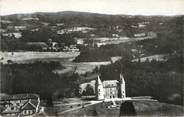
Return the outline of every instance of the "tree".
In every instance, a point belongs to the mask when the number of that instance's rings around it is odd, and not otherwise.
[[[91,84],[88,84],[85,89],[86,89],[86,95],[94,95],[94,91],[93,88]]]

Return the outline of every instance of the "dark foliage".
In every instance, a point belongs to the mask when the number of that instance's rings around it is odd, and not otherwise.
[[[73,61],[78,62],[86,62],[101,61],[109,61],[111,57],[116,56],[122,56],[123,58],[126,57],[130,57],[130,58],[132,57],[130,49],[131,46],[128,44],[120,44],[118,45],[109,45],[103,46],[99,48],[84,48],[82,49],[80,55]]]
[[[24,43],[20,40],[15,39],[11,39],[4,37],[3,36],[0,40],[1,44],[0,42],[0,50],[3,51],[13,51],[24,50],[26,47]]]
[[[85,89],[86,91],[85,90],[85,95],[89,96],[90,95],[94,95],[94,91],[92,86],[89,84],[88,84]]]
[[[47,63],[40,62],[36,62],[32,64],[7,64],[5,65],[1,64],[1,91],[5,93],[11,94],[24,93],[35,93],[40,94],[41,98],[46,99],[48,102],[48,106],[52,106],[52,99],[56,98],[71,97],[75,96],[77,95],[76,91],[77,93],[76,87],[78,86],[76,82],[78,77],[77,73],[69,77],[58,75],[53,72],[53,70],[57,69],[61,69],[63,68],[59,63],[55,62]]]
[[[183,93],[182,95],[183,80],[182,69],[184,66],[183,62],[181,57],[173,57],[166,62],[159,62],[154,60],[150,62],[142,62],[144,63],[125,61],[117,62],[114,64],[107,66],[101,66],[100,70],[99,71],[101,74],[103,80],[113,79],[117,79],[118,81],[119,75],[120,71],[121,72],[125,75],[124,76],[126,83],[127,96],[151,96],[161,101],[169,102],[177,104],[182,104],[182,99]]]
[[[133,104],[133,102],[129,102],[127,101],[123,103],[122,102],[120,109],[120,116],[136,116],[137,114],[135,108]]]

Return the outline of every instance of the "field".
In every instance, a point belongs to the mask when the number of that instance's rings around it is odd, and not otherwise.
[[[81,53],[77,52],[0,52],[0,56],[2,64],[3,63],[7,63],[8,60],[11,60],[13,62],[20,63],[24,63],[28,62],[28,63],[33,61],[36,60],[43,59],[41,60],[54,59],[52,60],[57,59],[67,59],[71,58],[70,59],[75,57],[79,55]]]
[[[14,63],[32,63],[36,61],[47,61],[45,62],[52,61],[57,61],[61,63],[61,64],[66,68],[61,70],[59,69],[55,70],[54,72],[61,74],[68,72],[74,71],[80,74],[84,74],[84,73],[92,71],[96,66],[105,65],[111,64],[110,63],[110,61],[98,62],[82,62],[76,63],[72,62],[73,59],[81,53],[77,52],[12,52],[0,52],[0,62],[7,64],[9,60],[10,61]]]
[[[73,65],[77,67],[76,70],[77,73],[82,74],[87,73],[85,72],[90,72],[97,67],[100,67],[102,65],[106,65],[110,64],[110,61],[105,61],[103,62],[86,62],[72,63]]]
[[[184,114],[184,111],[182,106],[178,106],[170,104],[162,103],[155,101],[132,101],[132,103],[136,113],[135,114],[139,116],[180,116]],[[63,114],[60,115],[65,116],[101,116],[119,116],[120,114],[120,106],[121,102],[119,101],[116,102],[117,106],[113,107],[112,105],[114,104],[111,102],[103,102],[88,106],[85,107],[85,106],[79,108],[79,109],[67,112]],[[124,102],[123,101],[121,106],[122,106]]]

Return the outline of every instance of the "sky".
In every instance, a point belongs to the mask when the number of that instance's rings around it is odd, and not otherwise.
[[[23,13],[44,12],[48,12],[69,11],[73,11],[90,12],[97,13],[110,14],[114,14],[143,15],[166,15],[170,16],[175,15],[184,15],[184,0],[0,0],[0,15],[6,15],[19,13]]]

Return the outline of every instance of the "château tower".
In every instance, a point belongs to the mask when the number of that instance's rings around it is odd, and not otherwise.
[[[125,87],[125,82],[124,78],[122,74],[120,74],[120,83],[119,81],[120,85],[120,88],[119,86],[120,90],[120,98],[125,98],[126,97],[126,93],[125,90],[126,92]]]
[[[99,75],[96,81],[96,96],[97,100],[103,100],[104,98],[104,92],[103,85],[101,81]]]

